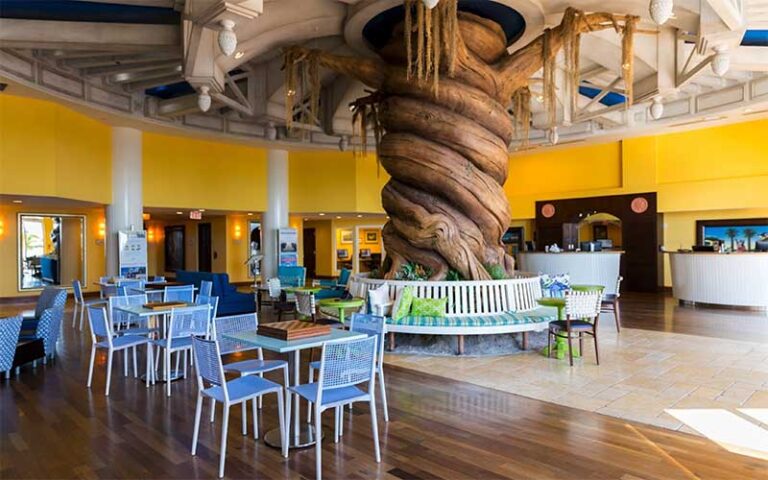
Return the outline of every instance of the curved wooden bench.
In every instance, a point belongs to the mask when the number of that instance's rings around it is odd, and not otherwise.
[[[390,348],[394,350],[394,333],[445,335],[456,335],[458,339],[458,354],[464,353],[464,335],[476,335],[514,333],[522,333],[522,347],[527,349],[527,332],[546,330],[550,321],[557,320],[557,311],[553,308],[539,306],[536,300],[542,296],[540,276],[535,274],[519,273],[515,278],[502,280],[441,282],[423,281],[398,281],[366,278],[360,275],[351,278],[349,288],[352,295],[367,298],[367,292],[385,283],[389,286],[389,297],[392,303],[401,289],[407,286],[414,287],[414,296],[420,298],[448,298],[446,317],[415,317],[409,315],[394,322],[390,316],[387,320]],[[382,315],[387,312],[374,312]]]

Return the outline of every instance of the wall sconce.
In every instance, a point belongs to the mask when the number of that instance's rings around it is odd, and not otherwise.
[[[106,226],[104,221],[100,221],[100,222],[98,226],[98,235],[99,239],[104,239],[106,236]]]
[[[154,229],[155,228],[149,227],[147,231],[147,240],[150,242],[154,242],[155,238]]]
[[[240,240],[242,236],[242,233],[241,226],[239,223],[235,223],[234,228],[234,237],[236,240]]]
[[[4,234],[4,222],[1,218],[0,220],[0,236],[1,238]]]

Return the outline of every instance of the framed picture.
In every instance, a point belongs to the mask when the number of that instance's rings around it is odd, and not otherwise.
[[[349,251],[346,249],[337,249],[337,258],[340,259],[345,259],[349,258]]]
[[[371,257],[371,250],[366,248],[364,249],[360,249],[360,258],[366,259]]]
[[[365,243],[370,244],[375,244],[379,242],[379,233],[376,231],[367,231],[365,234]]]
[[[593,227],[593,240],[604,240],[608,239],[608,226],[606,225],[595,224]]]
[[[719,247],[722,243],[726,251],[735,252],[760,251],[768,251],[768,218],[758,218],[754,219],[710,220],[698,220],[696,224],[697,232],[697,246],[712,246]]]
[[[353,242],[353,231],[351,230],[342,230],[341,233],[341,238],[340,240],[342,244],[352,244]]]

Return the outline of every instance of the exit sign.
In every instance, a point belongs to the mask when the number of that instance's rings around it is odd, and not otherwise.
[[[202,218],[202,212],[198,210],[192,210],[194,211],[190,211],[189,217],[193,220],[201,220]]]

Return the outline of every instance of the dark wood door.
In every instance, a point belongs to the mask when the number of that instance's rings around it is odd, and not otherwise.
[[[303,231],[303,247],[304,265],[307,271],[307,278],[310,279],[315,278],[316,274],[316,243],[315,228],[305,228]]]
[[[185,269],[185,226],[169,226],[165,228],[165,272],[172,272]]]
[[[211,227],[211,223],[200,223],[198,226],[198,271],[205,272],[212,272],[212,250]]]

